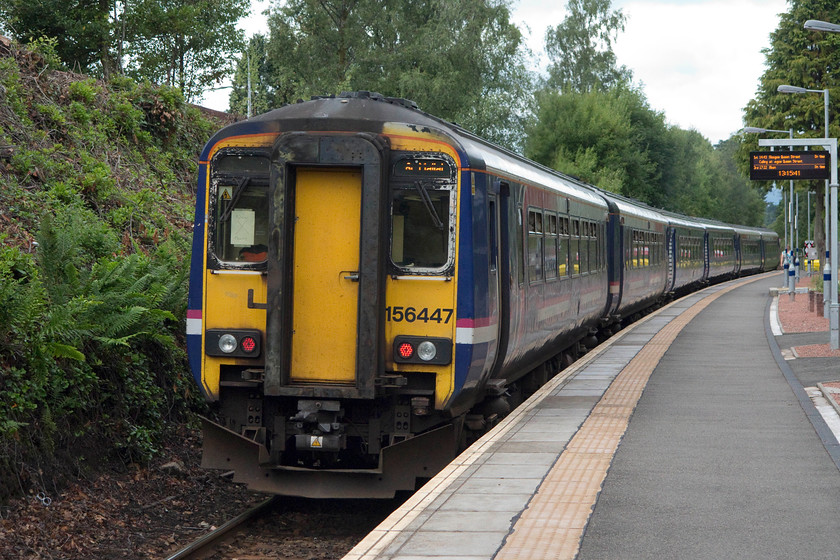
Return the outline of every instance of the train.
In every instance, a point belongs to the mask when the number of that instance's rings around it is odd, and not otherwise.
[[[550,378],[623,327],[675,297],[712,283],[777,268],[780,254],[779,236],[768,229],[730,225],[661,211],[538,164],[419,109],[414,102],[370,92],[347,92],[289,105],[229,125],[215,133],[200,153],[186,329],[190,369],[212,412],[202,419],[202,466],[227,471],[254,491],[314,498],[390,498],[431,477]]]

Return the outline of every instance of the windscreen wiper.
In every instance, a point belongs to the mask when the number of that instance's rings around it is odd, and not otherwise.
[[[445,226],[443,222],[440,218],[432,202],[425,185],[421,181],[417,181],[414,185],[419,194],[424,205],[436,228],[440,230],[444,230]]]
[[[250,181],[252,179],[246,176],[241,179],[235,190],[227,207],[219,219],[219,223],[223,223],[228,220],[239,199]]]

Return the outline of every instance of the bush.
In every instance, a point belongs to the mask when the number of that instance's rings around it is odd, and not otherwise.
[[[73,100],[81,102],[86,105],[91,106],[94,104],[99,89],[96,85],[95,81],[93,78],[81,81],[71,82],[68,89],[70,97]]]
[[[57,53],[58,39],[54,37],[45,37],[43,36],[36,39],[31,39],[27,46],[30,50],[38,54],[43,59],[45,66],[52,70],[64,70],[65,66]]]
[[[183,337],[193,195],[197,154],[215,126],[185,104],[180,92],[118,77],[108,84],[52,72],[26,75],[32,61],[13,47],[11,56],[0,55],[0,145],[12,147],[0,162],[0,502],[12,492],[25,491],[38,472],[59,475],[84,465],[147,461],[157,450],[171,423],[192,417],[192,412],[203,407],[188,370]],[[49,41],[40,41],[36,47],[51,69]],[[82,460],[95,454],[98,461]]]
[[[152,254],[137,253],[121,258],[109,254],[116,244],[113,234],[79,210],[53,219],[45,217],[38,239],[37,259],[26,258],[9,249],[0,253],[0,336],[0,442],[26,442],[29,454],[45,460],[57,447],[66,454],[71,449],[108,441],[111,456],[127,462],[145,462],[155,454],[166,425],[197,406],[186,370],[186,356],[179,343],[186,303],[186,271],[178,265],[184,246],[176,241],[166,241]],[[62,418],[60,428],[52,419]]]

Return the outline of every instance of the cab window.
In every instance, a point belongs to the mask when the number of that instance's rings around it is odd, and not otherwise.
[[[454,204],[455,166],[441,156],[431,156],[399,157],[394,164],[391,180],[391,261],[394,266],[407,272],[428,273],[442,272],[450,266],[453,260]]]
[[[212,183],[211,188],[212,204],[211,211],[213,218],[211,251],[218,260],[230,263],[258,263],[266,261],[268,248],[269,212],[268,194],[269,160],[264,155],[222,154],[214,159],[211,171]]]

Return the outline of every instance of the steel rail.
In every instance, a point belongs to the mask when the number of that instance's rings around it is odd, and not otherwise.
[[[272,497],[260,503],[234,518],[228,521],[214,530],[204,535],[189,545],[170,556],[165,560],[182,560],[220,538],[227,533],[262,513],[273,505],[279,500],[279,496],[272,496]]]

